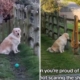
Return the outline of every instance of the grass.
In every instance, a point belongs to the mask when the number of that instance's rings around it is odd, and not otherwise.
[[[41,69],[45,70],[50,69],[50,70],[55,69],[76,69],[80,68],[80,55],[74,55],[72,49],[70,45],[70,44],[69,42],[68,49],[69,50],[65,50],[65,52],[61,54],[59,53],[51,53],[46,51],[48,47],[50,47],[55,40],[52,39],[52,38],[45,34],[41,34]],[[67,26],[68,28],[73,29],[74,25],[73,23],[68,23]],[[45,74],[44,70],[42,73],[42,75],[51,75],[56,74],[55,72],[51,73],[47,73]],[[69,32],[68,30],[68,32],[70,36],[71,39],[72,36],[72,32]],[[61,29],[60,28],[61,33],[63,33],[65,32]],[[80,23],[78,25],[80,28]],[[56,73],[58,74],[60,73]]]
[[[25,44],[21,44],[19,47],[19,48],[21,52],[18,54],[17,53],[17,57],[19,57],[19,61],[22,66],[23,64],[26,69],[25,74],[31,76],[29,77],[33,78],[28,80],[38,80],[39,78],[39,61],[37,56],[36,56],[31,48]],[[11,65],[7,56],[5,55],[0,55],[0,80],[15,80],[15,77],[12,71]]]
[[[9,60],[8,61],[7,56],[3,55],[0,55],[0,80],[15,80],[15,78],[13,72],[12,72]]]
[[[65,52],[61,54],[59,53],[51,53],[46,51],[48,47],[50,47],[54,41],[53,40],[53,39],[44,34],[42,34],[41,37],[41,69],[46,70],[47,69],[51,69],[49,70],[54,69],[75,69],[80,68],[80,55],[73,55],[72,49],[70,45],[68,46],[68,50],[65,50]],[[46,73],[46,74],[43,72],[42,71],[42,75],[47,75],[56,74],[54,72],[52,73]]]
[[[29,73],[29,74],[33,79],[31,80],[38,80],[39,78],[39,60],[38,55],[37,57],[34,53],[33,55],[33,49],[32,49],[28,47],[25,46],[27,45],[22,44],[24,45],[22,45],[19,47],[20,51],[22,48],[22,51],[20,53],[21,61],[23,64],[23,66],[24,64],[27,70],[27,73],[25,74]]]

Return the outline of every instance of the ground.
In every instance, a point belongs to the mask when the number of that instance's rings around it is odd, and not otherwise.
[[[57,38],[55,39],[50,37],[50,34],[48,37],[48,34],[45,34],[45,31],[42,31],[41,38],[41,63],[42,75],[54,75],[55,74],[56,76],[56,73],[52,72],[54,73],[47,73],[45,74],[44,70],[60,69],[79,69],[80,68],[80,53],[79,54],[79,55],[74,55],[73,51],[72,50],[71,44],[72,43],[68,42],[68,47],[67,45],[68,49],[65,49],[65,52],[61,54],[59,53],[51,53],[46,51],[48,47],[52,46],[52,45],[54,42],[58,37],[57,36],[53,36]],[[67,23],[67,27],[68,29],[72,29],[73,30],[74,26],[74,22],[72,22],[68,21]],[[51,28],[51,30],[55,30],[53,31],[57,33],[58,29],[57,31],[57,26],[54,25],[54,29],[52,24],[51,26],[50,24],[50,26],[46,24],[47,25],[43,27]],[[69,30],[66,32],[69,33],[70,40],[72,37],[72,31],[70,30]],[[60,34],[63,34],[64,33],[64,29],[63,28],[59,28],[60,32]],[[63,22],[59,22],[61,23],[59,24],[64,26],[65,24]],[[80,23],[78,23],[79,28],[80,30]],[[56,22],[58,21],[54,20],[56,24]],[[79,36],[79,41],[80,39],[80,34]],[[58,72],[57,74],[59,74]],[[79,51],[80,52],[80,49]]]
[[[13,54],[15,53],[11,52],[10,55],[0,55],[0,80],[38,80],[39,76],[39,68],[38,70],[39,66],[38,63],[39,65],[38,57],[34,54],[32,49],[30,48],[28,48],[30,47],[24,44],[21,44],[19,47],[19,48],[21,52],[15,55]],[[15,68],[14,65],[15,63],[19,63],[20,65],[20,67],[19,68]]]
[[[68,45],[68,49],[65,49],[65,52],[61,54],[59,53],[51,53],[46,51],[48,47],[50,47],[54,41],[53,39],[48,36],[44,34],[42,34],[41,37],[41,67],[43,70],[50,69],[50,70],[53,69],[79,69],[80,67],[80,55],[74,55],[72,49],[70,45]],[[42,71],[42,75],[49,75],[53,74],[52,75],[56,73],[46,73],[46,74],[43,72]]]

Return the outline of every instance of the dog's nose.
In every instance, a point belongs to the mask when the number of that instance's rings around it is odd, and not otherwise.
[[[19,33],[18,34],[19,36]]]

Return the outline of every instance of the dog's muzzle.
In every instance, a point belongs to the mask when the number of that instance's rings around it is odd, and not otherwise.
[[[19,36],[19,33],[16,34]]]

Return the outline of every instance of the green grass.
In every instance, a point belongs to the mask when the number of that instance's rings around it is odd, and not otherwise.
[[[68,23],[67,26],[67,28],[72,29],[74,28],[74,23]]]
[[[51,70],[55,68],[56,69],[75,69],[80,68],[80,55],[74,55],[72,49],[70,45],[70,42],[68,48],[70,49],[66,50],[65,51],[65,52],[61,54],[59,53],[51,53],[46,51],[48,47],[50,47],[55,40],[54,40],[46,35],[45,34],[41,34],[41,69],[46,70],[46,69],[50,69]],[[74,23],[67,22],[67,28],[72,29],[72,31],[74,27]],[[64,33],[64,29],[60,28],[60,34],[63,34]],[[50,30],[56,31],[55,32],[57,33],[57,28],[55,25],[54,28]],[[72,32],[70,31],[68,31],[68,32],[70,36],[70,40],[72,37]],[[43,70],[42,75],[50,75],[51,73],[48,73],[45,74]],[[49,28],[53,27],[53,26],[46,25],[47,28]],[[60,24],[60,25],[64,26],[66,25],[62,23],[64,22],[58,24]],[[80,27],[80,23],[78,23],[79,28]],[[56,73],[52,73],[53,74],[54,74]],[[55,35],[54,37],[56,37]],[[55,22],[56,24],[56,21]]]
[[[19,57],[18,63],[19,61],[20,65],[24,65],[24,66],[26,69],[25,74],[31,76],[29,77],[33,78],[28,80],[38,80],[39,78],[39,63],[38,56],[35,55],[33,51],[33,49],[32,49],[28,46],[25,44],[21,44],[19,47],[19,48],[21,52],[17,54],[18,59]],[[7,56],[5,55],[0,55],[0,80],[15,80],[15,77],[12,71],[11,65]]]
[[[23,44],[24,45],[22,45],[18,48],[21,50],[22,48],[22,50],[19,55],[20,55],[21,61],[23,64],[23,66],[24,64],[27,70],[26,75],[28,72],[31,77],[32,78],[34,78],[31,80],[38,80],[39,78],[39,60],[38,56],[35,55],[33,49],[32,49],[27,46]]]
[[[41,69],[46,70],[46,69],[50,69],[50,70],[55,68],[56,69],[75,69],[80,68],[80,55],[74,55],[72,51],[72,49],[70,45],[68,46],[68,50],[65,50],[65,52],[61,54],[59,53],[51,53],[46,51],[48,47],[50,47],[54,41],[53,40],[53,39],[44,34],[42,34],[41,39]],[[43,72],[42,71],[42,75],[50,75],[51,73],[47,73],[46,74]],[[54,74],[56,73],[52,73],[53,74]]]
[[[15,78],[11,69],[11,66],[9,61],[6,56],[7,55],[0,55],[0,80],[15,80]]]

